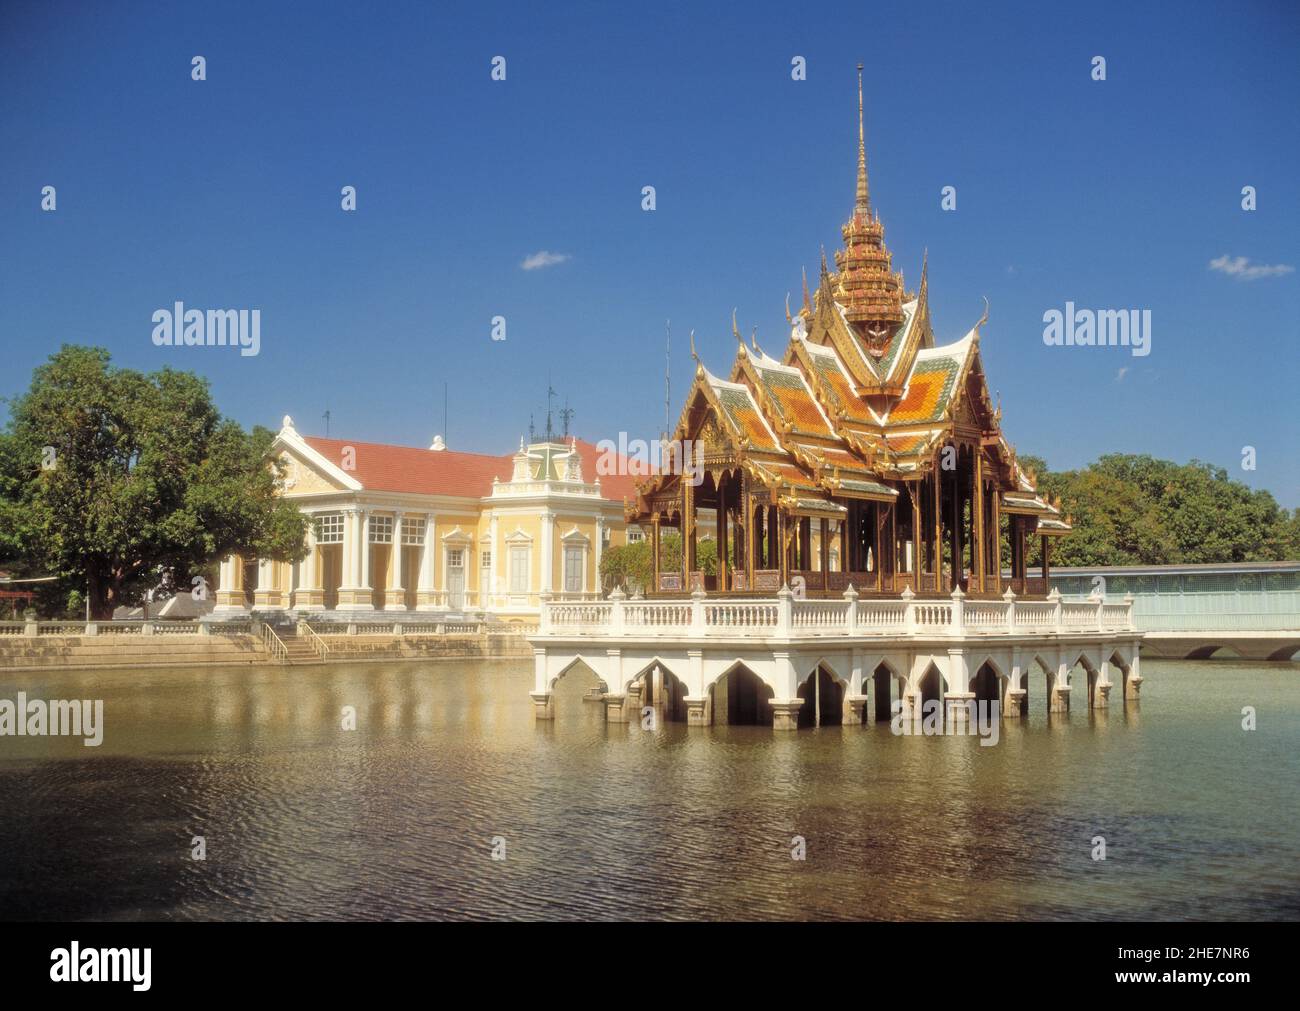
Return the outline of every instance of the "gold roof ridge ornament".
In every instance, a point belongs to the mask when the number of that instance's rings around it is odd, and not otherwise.
[[[732,330],[733,334],[742,348],[744,347],[744,342],[737,325],[737,308],[733,306],[732,321]]]
[[[694,338],[694,331],[692,328],[689,333],[690,349],[691,356],[699,368],[703,368],[702,364],[696,350]]]

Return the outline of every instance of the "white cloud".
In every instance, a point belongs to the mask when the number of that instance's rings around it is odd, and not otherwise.
[[[1122,366],[1117,372],[1115,379],[1116,382],[1122,382],[1129,370],[1129,366]]]
[[[1291,265],[1279,264],[1273,265],[1251,264],[1248,258],[1243,256],[1231,257],[1226,254],[1210,261],[1208,268],[1240,280],[1255,280],[1260,278],[1281,276],[1294,272],[1295,268]]]
[[[548,267],[562,263],[571,259],[570,254],[556,253],[545,250],[541,250],[526,257],[521,263],[521,267],[525,272]]]

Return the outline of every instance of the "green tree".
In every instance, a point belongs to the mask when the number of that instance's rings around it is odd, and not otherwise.
[[[1021,465],[1036,470],[1040,493],[1061,499],[1062,510],[1074,519],[1074,532],[1053,542],[1052,559],[1059,566],[1204,563],[1300,559],[1300,510],[1290,513],[1279,506],[1271,494],[1231,479],[1225,469],[1194,460],[1182,465],[1145,455],[1109,454],[1079,471],[1050,472],[1040,458],[1021,457]],[[1038,545],[1034,543],[1030,558],[1031,564],[1039,563]]]
[[[134,604],[167,573],[183,589],[214,560],[232,553],[295,561],[305,556],[306,517],[277,495],[278,475],[267,456],[274,434],[260,427],[247,434],[235,422],[219,417],[205,379],[168,368],[148,375],[112,366],[106,350],[66,345],[35,371],[29,391],[12,402],[8,425],[0,437],[0,558],[14,558],[59,577],[66,589],[85,587],[93,619],[108,619],[116,606]]]

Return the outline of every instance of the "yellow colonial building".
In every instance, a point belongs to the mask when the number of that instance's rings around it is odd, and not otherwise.
[[[600,596],[599,564],[604,550],[626,542],[625,500],[635,494],[633,479],[619,474],[596,477],[598,448],[575,438],[520,444],[517,453],[498,456],[450,451],[439,436],[429,449],[302,436],[287,415],[271,450],[283,467],[283,494],[312,518],[305,558],[299,564],[228,556],[220,565],[215,614],[234,617],[254,610],[334,614],[344,617],[367,612],[426,612],[479,613],[504,620],[536,618],[542,594],[578,599]]]

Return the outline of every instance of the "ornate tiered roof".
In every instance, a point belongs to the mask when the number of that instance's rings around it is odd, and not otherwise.
[[[832,499],[854,498],[893,502],[900,493],[894,482],[918,479],[937,467],[938,449],[958,436],[987,454],[1009,511],[1038,516],[1044,533],[1069,530],[1059,511],[1036,495],[1033,479],[1016,464],[1014,451],[1000,432],[1001,411],[990,403],[980,356],[980,331],[988,312],[958,341],[938,346],[930,323],[928,265],[923,259],[919,290],[908,294],[884,241],[884,229],[869,200],[860,65],[858,160],[854,210],[842,229],[843,247],[833,256],[837,270],[830,271],[823,251],[819,285],[810,296],[805,275],[803,307],[789,320],[790,340],[781,361],[740,340],[728,379],[711,374],[700,361],[674,439],[700,440],[701,406],[710,405],[720,421],[722,438],[749,474],[773,489],[776,499],[801,512],[842,510]],[[650,498],[676,480],[662,473],[640,485],[641,498],[632,512],[644,514]]]

